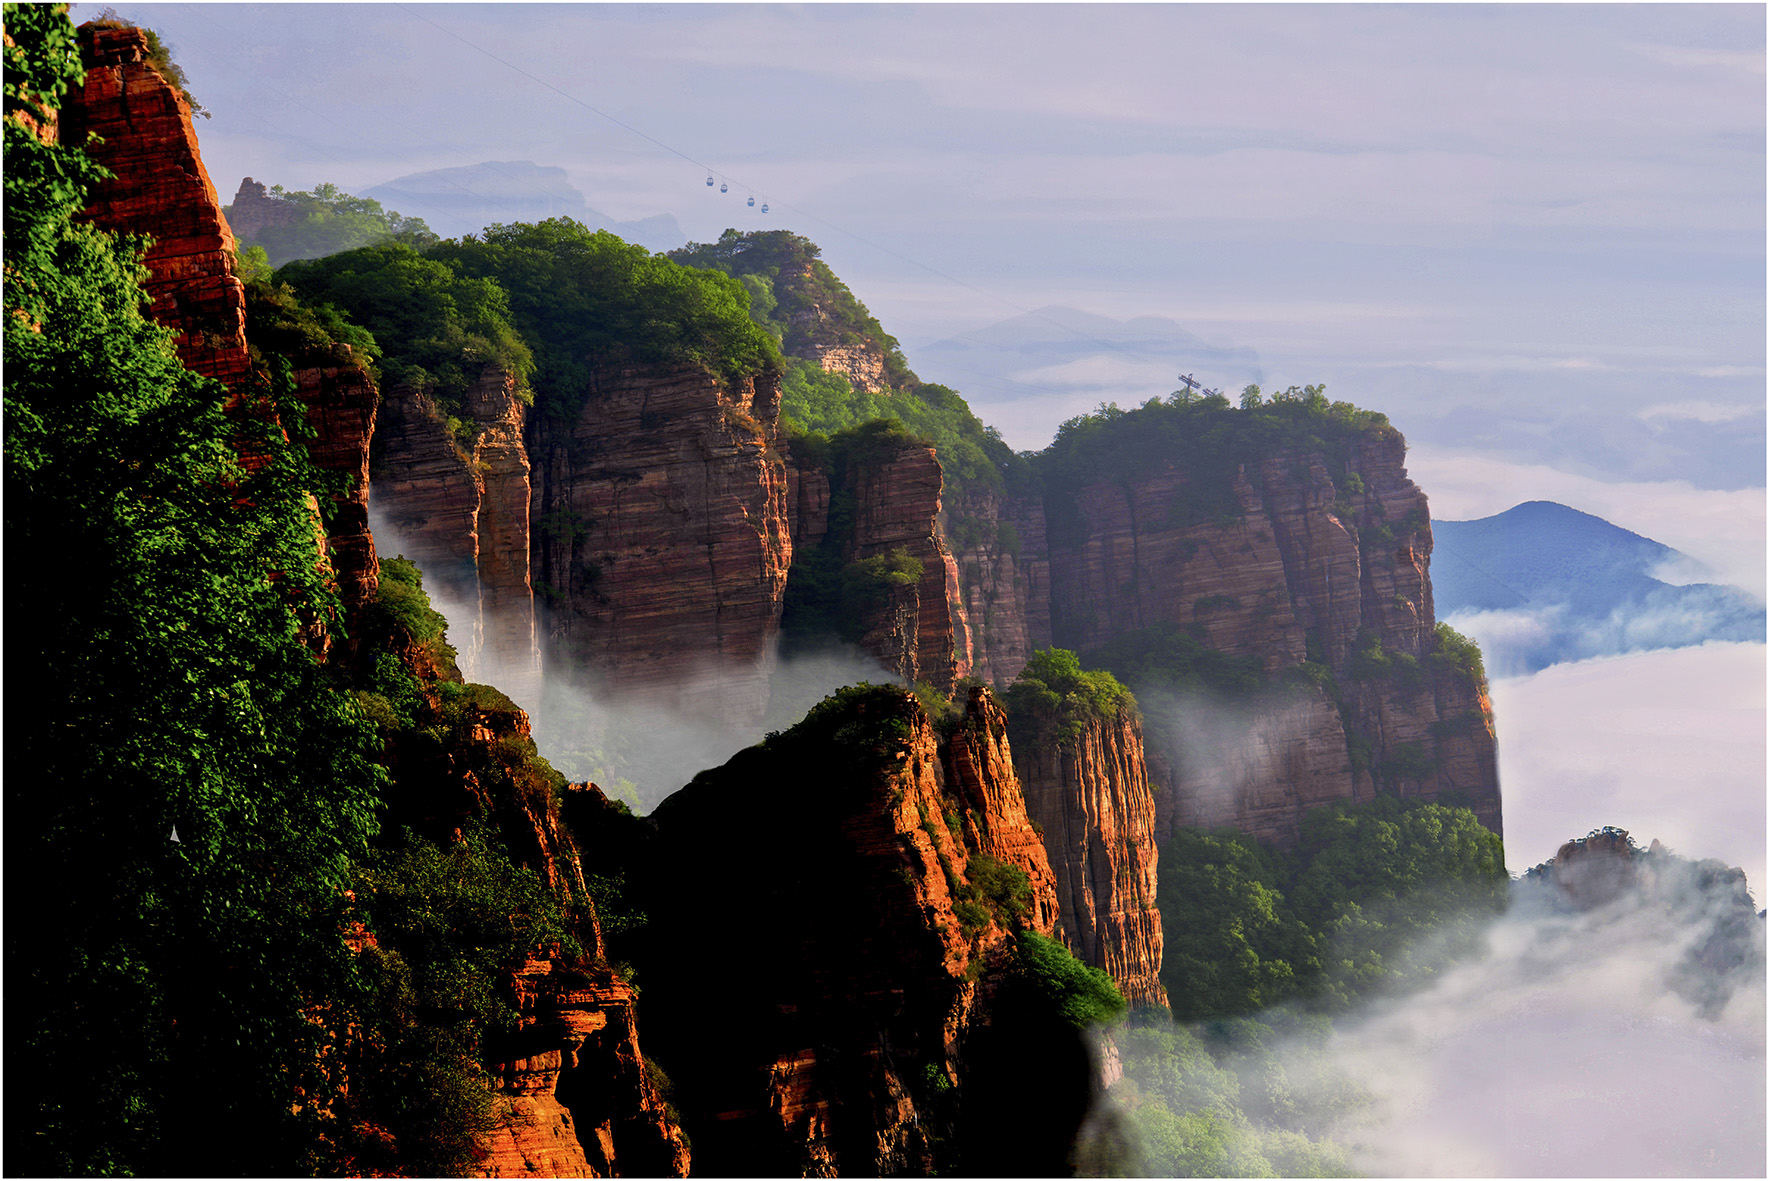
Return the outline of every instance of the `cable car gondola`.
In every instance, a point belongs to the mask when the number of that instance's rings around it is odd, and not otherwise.
[[[713,186],[715,182],[714,178],[710,173],[706,181],[706,185],[709,187]]]
[[[750,207],[754,207],[756,203],[753,195],[748,198],[747,205]]]
[[[724,193],[728,191],[728,185],[722,181],[719,186],[719,192]]]
[[[761,207],[761,212],[765,214],[769,212],[769,206],[765,201]]]

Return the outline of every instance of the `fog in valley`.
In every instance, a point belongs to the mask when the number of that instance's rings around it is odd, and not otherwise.
[[[1647,857],[1662,866],[1602,905],[1580,912],[1550,883],[1530,879],[1513,884],[1511,909],[1486,929],[1482,953],[1455,963],[1421,992],[1375,1001],[1334,1020],[1331,1035],[1286,1011],[1255,1016],[1277,1032],[1260,1052],[1228,1055],[1224,1066],[1241,1065],[1238,1102],[1256,1122],[1271,1109],[1315,1140],[1326,1155],[1367,1176],[1761,1176],[1765,1164],[1764,928],[1738,886],[1714,865]],[[1136,1110],[1156,1089],[1149,1066],[1123,1046],[1128,1079],[1102,1098],[1091,1126],[1114,1129],[1130,1159],[1146,1169],[1161,1159],[1166,1117]],[[1228,1153],[1259,1151],[1279,1169],[1296,1134],[1243,1133]],[[1194,1064],[1187,1087],[1201,1098],[1220,1092],[1228,1072]]]

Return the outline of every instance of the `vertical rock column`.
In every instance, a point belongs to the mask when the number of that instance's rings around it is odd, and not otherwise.
[[[1165,1006],[1168,1000],[1159,979],[1164,938],[1156,898],[1155,802],[1148,780],[1140,723],[1122,711],[1114,719],[1092,719],[1075,739],[1059,743],[1022,734],[1013,744],[1012,757],[1025,795],[1028,814],[1043,829],[1043,841],[1057,881],[1061,936],[1082,962],[1104,969],[1130,1002]]]
[[[457,622],[451,633],[464,673],[472,680],[495,684],[528,709],[537,704],[542,680],[530,573],[530,465],[523,437],[527,409],[517,396],[512,376],[488,366],[465,394],[463,410],[474,430],[470,444],[452,433],[443,414],[427,394],[407,387],[390,388],[383,406],[374,472],[375,505],[391,536],[382,538],[383,551],[402,553],[424,570],[427,590]]]
[[[89,24],[80,29],[80,43],[87,71],[83,84],[65,100],[58,125],[61,141],[86,148],[92,157],[115,175],[95,188],[86,217],[109,231],[152,235],[145,262],[151,273],[145,284],[153,319],[177,332],[180,357],[188,367],[237,388],[250,377],[243,287],[233,270],[234,239],[201,158],[187,100],[148,63],[146,34],[139,28],[110,28]],[[100,137],[88,146],[88,134]]]

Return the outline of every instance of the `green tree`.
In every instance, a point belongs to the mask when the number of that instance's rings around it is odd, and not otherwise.
[[[1124,711],[1138,717],[1135,697],[1109,672],[1083,670],[1074,652],[1053,648],[1035,651],[1002,699],[1014,729],[1036,740],[1072,741],[1095,719],[1112,719]]]
[[[316,999],[348,992],[352,969],[339,935],[352,862],[365,849],[381,774],[370,758],[373,729],[309,647],[316,634],[337,626],[336,599],[324,580],[309,495],[328,491],[299,444],[304,417],[287,384],[249,396],[240,414],[223,415],[228,391],[180,365],[170,333],[144,318],[139,243],[123,242],[76,221],[95,171],[77,145],[42,144],[15,116],[53,106],[83,72],[64,10],[23,4],[5,8],[5,538],[15,562],[8,579],[9,656],[29,672],[30,691],[13,695],[9,752],[16,770],[6,786],[13,870],[35,884],[30,907],[15,910],[6,932],[14,1048],[32,1062],[33,1084],[7,1121],[11,1167],[26,1173],[185,1172],[198,1144],[207,1170],[285,1173],[312,1171],[325,1104],[338,1088],[322,1054],[338,1033],[306,1016]]]
[[[396,240],[415,247],[425,247],[438,239],[421,218],[403,216],[395,211],[386,211],[375,199],[352,196],[330,183],[321,183],[311,191],[288,191],[278,184],[270,190],[272,196],[288,205],[296,216],[290,221],[261,228],[246,245],[263,248],[272,267],[296,260],[316,258]]]
[[[1158,899],[1163,912],[1164,946],[1162,977],[1176,1019],[1190,1021],[1252,1013],[1288,998],[1302,981],[1319,972],[1319,953],[1313,933],[1291,915],[1280,890],[1284,872],[1274,856],[1250,838],[1229,829],[1213,833],[1184,829],[1176,831],[1161,852],[1158,871]]]

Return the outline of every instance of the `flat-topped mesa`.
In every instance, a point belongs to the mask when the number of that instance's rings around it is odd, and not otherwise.
[[[233,270],[234,237],[221,213],[220,201],[201,160],[187,99],[149,63],[146,34],[141,29],[87,24],[78,33],[87,73],[82,86],[68,94],[59,116],[60,141],[82,147],[114,176],[95,187],[86,217],[109,231],[150,235],[154,239],[145,256],[152,318],[177,332],[179,355],[188,367],[236,387],[250,377],[243,286]]]
[[[940,1154],[963,1094],[963,1047],[981,1007],[1012,954],[1017,923],[1047,934],[1056,909],[1048,863],[1033,835],[1004,750],[1000,717],[986,693],[973,694],[958,735],[944,750],[919,703],[902,689],[844,689],[792,729],[702,775],[655,810],[661,848],[651,912],[654,929],[672,934],[646,972],[647,1037],[672,1073],[693,1136],[697,1165],[717,1175],[873,1175],[926,1172],[952,1163]],[[1012,869],[1024,875],[1027,886],[1017,901],[1007,883]],[[753,917],[734,922],[732,901]]]
[[[535,579],[544,598],[545,644],[550,667],[574,670],[611,690],[737,723],[753,722],[767,702],[768,661],[792,556],[785,466],[776,447],[779,376],[771,371],[725,383],[695,366],[659,366],[598,373],[579,411],[567,420],[535,415],[528,434],[534,465]]]
[[[1071,738],[1016,725],[1012,755],[1031,818],[1037,823],[1056,878],[1060,914],[1058,933],[1077,958],[1108,973],[1130,1003],[1164,1006],[1169,1002],[1160,980],[1164,936],[1157,904],[1156,807],[1145,759],[1141,723],[1132,707],[1124,706],[1108,717],[1087,718]]]
[[[1321,451],[1290,450],[1239,467],[1232,481],[1234,513],[1198,511],[1195,503],[1210,492],[1173,467],[1126,483],[1102,481],[1079,490],[1075,506],[1079,523],[1051,543],[1052,620],[1055,643],[1090,653],[1127,631],[1175,624],[1218,652],[1255,659],[1267,679],[1310,667],[1320,687],[1255,702],[1241,731],[1158,753],[1156,773],[1165,780],[1160,825],[1230,825],[1284,845],[1295,841],[1301,811],[1333,799],[1367,799],[1378,790],[1433,800],[1447,796],[1466,802],[1493,832],[1502,824],[1491,716],[1483,675],[1437,636],[1429,583],[1431,535],[1426,498],[1405,474],[1405,441],[1390,428],[1365,432],[1345,449],[1343,485],[1335,482]]]
[[[425,573],[427,587],[457,620],[454,640],[467,679],[495,684],[531,709],[539,702],[541,682],[540,648],[530,576],[530,464],[524,438],[527,411],[512,375],[488,365],[465,393],[460,433],[452,428],[447,416],[426,392],[404,384],[389,389],[383,402],[373,464],[376,515],[392,530],[382,545],[415,561]]]

